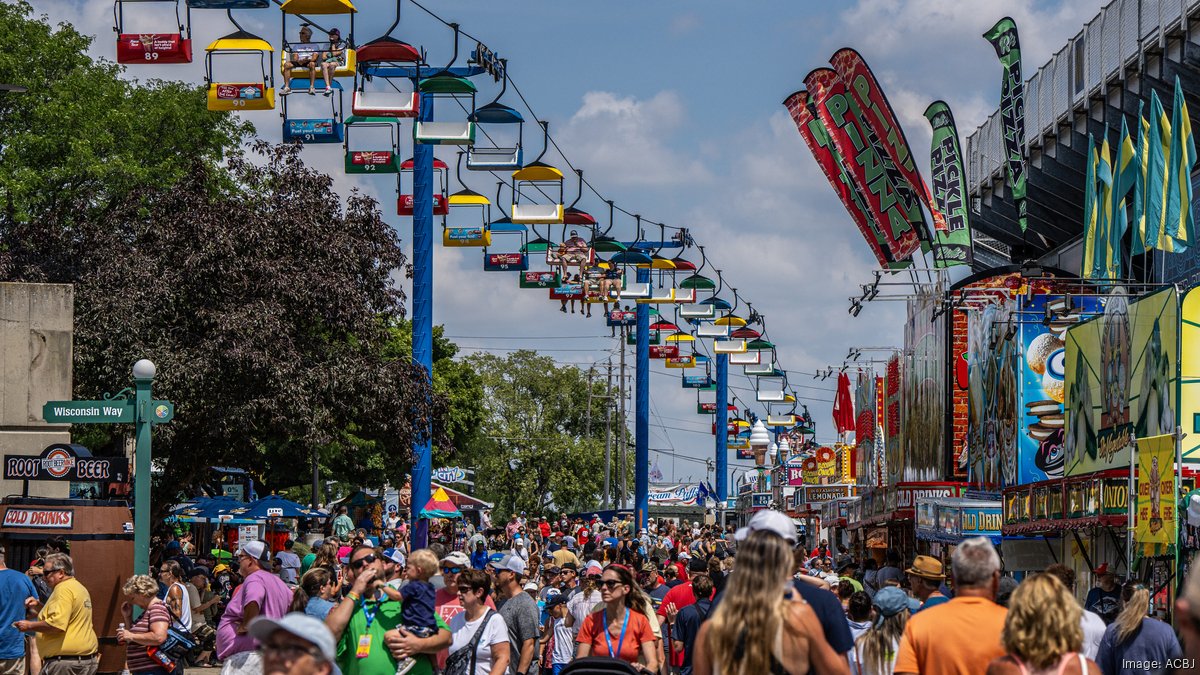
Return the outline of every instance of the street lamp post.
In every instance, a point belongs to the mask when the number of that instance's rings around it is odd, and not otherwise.
[[[152,400],[151,392],[153,380],[156,374],[156,367],[149,359],[139,359],[132,368],[135,396],[135,472],[134,499],[135,503],[134,526],[135,543],[134,560],[134,574],[147,574],[149,569],[150,520],[151,456],[151,421],[154,415],[151,410]]]

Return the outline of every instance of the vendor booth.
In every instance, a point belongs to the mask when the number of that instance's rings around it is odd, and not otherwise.
[[[7,549],[7,565],[12,569],[25,570],[36,557],[36,549],[52,538],[62,538],[69,546],[76,578],[89,590],[92,602],[93,627],[100,641],[99,673],[115,673],[123,670],[126,648],[117,644],[115,636],[123,597],[121,588],[133,572],[133,527],[131,511],[126,503],[98,500],[7,497],[0,504],[0,541]]]

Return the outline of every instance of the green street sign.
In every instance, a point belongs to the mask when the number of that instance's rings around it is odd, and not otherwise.
[[[47,422],[88,424],[103,423],[135,423],[135,401],[120,398],[112,400],[49,401],[43,406],[43,417]],[[152,424],[169,423],[174,417],[174,405],[168,400],[151,400],[147,414],[148,421]]]
[[[43,418],[49,423],[133,423],[135,416],[135,407],[133,401],[122,399],[113,400],[93,400],[49,401],[43,407]]]

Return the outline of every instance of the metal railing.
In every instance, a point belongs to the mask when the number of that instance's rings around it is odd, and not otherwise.
[[[1042,137],[1054,133],[1058,124],[1091,96],[1101,92],[1106,83],[1120,76],[1122,68],[1136,62],[1148,45],[1162,46],[1166,34],[1178,28],[1185,13],[1189,16],[1200,7],[1200,0],[1115,0],[1109,4],[1025,83],[1025,150],[1039,144]],[[998,109],[977,129],[965,139],[966,168],[969,192],[978,194],[980,186],[1003,173],[1004,153],[1000,115]],[[1000,75],[997,63],[995,92],[998,97]]]

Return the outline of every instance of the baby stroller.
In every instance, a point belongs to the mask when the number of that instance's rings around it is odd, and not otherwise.
[[[629,664],[617,659],[606,657],[591,656],[573,661],[562,670],[560,675],[642,675],[639,671]]]

